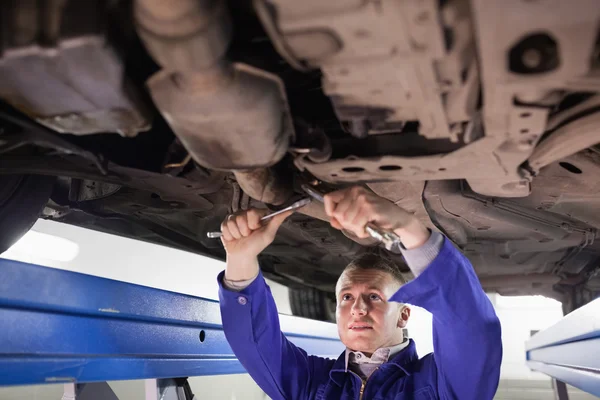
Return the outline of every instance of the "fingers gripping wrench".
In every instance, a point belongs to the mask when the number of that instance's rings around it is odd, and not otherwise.
[[[365,231],[373,238],[383,243],[385,248],[388,250],[392,250],[392,249],[400,244],[400,237],[392,231],[385,230],[379,227],[373,223],[369,222],[365,227]],[[320,192],[316,189],[308,185],[304,184],[301,187],[306,193],[314,199],[324,204],[324,194]]]
[[[283,213],[301,208],[309,204],[313,200],[310,198],[305,198],[295,202],[287,207],[272,213],[268,214],[264,216],[260,219],[261,222]],[[216,231],[214,232],[208,232],[207,235],[208,238],[220,238],[223,233]]]

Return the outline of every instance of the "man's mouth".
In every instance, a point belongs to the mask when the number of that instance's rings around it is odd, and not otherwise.
[[[362,323],[354,323],[356,324],[351,324],[349,327],[350,330],[355,331],[363,331],[371,329],[373,329],[370,325]]]

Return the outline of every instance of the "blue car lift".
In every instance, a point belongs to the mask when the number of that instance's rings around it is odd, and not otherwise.
[[[8,260],[0,258],[0,385],[23,385],[53,383],[65,383],[65,399],[111,398],[106,394],[97,394],[108,389],[106,381],[146,379],[146,400],[167,399],[193,399],[186,377],[246,373],[233,353],[224,335],[218,302],[206,299],[92,276]],[[280,315],[281,328],[288,339],[311,354],[335,358],[344,350],[333,324],[284,315]]]
[[[527,362],[530,369],[541,372],[554,378],[556,382],[564,382],[596,396],[600,397],[600,298],[568,314],[556,324],[545,330],[539,332],[526,342]],[[560,400],[567,397],[565,388],[561,389],[560,384],[555,389]]]

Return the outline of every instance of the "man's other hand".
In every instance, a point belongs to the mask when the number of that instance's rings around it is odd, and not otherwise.
[[[383,229],[393,231],[399,236],[405,248],[410,249],[418,247],[427,241],[430,235],[429,230],[412,214],[388,200],[377,195],[360,186],[355,186],[326,194],[324,200],[326,213],[330,218],[331,225],[337,229],[345,229],[360,238],[366,238],[370,236],[365,229],[367,223],[371,222]]]
[[[286,212],[261,223],[260,219],[267,214],[268,210],[249,209],[250,210],[235,214],[230,215],[222,222],[221,227],[222,236],[221,239],[227,253],[227,258],[239,260],[250,259],[256,258],[265,248],[273,242],[278,229],[283,222],[292,212]]]

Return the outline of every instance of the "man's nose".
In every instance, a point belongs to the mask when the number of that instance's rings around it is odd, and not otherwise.
[[[364,315],[368,312],[367,305],[362,296],[358,296],[354,302],[351,309],[352,315]]]

